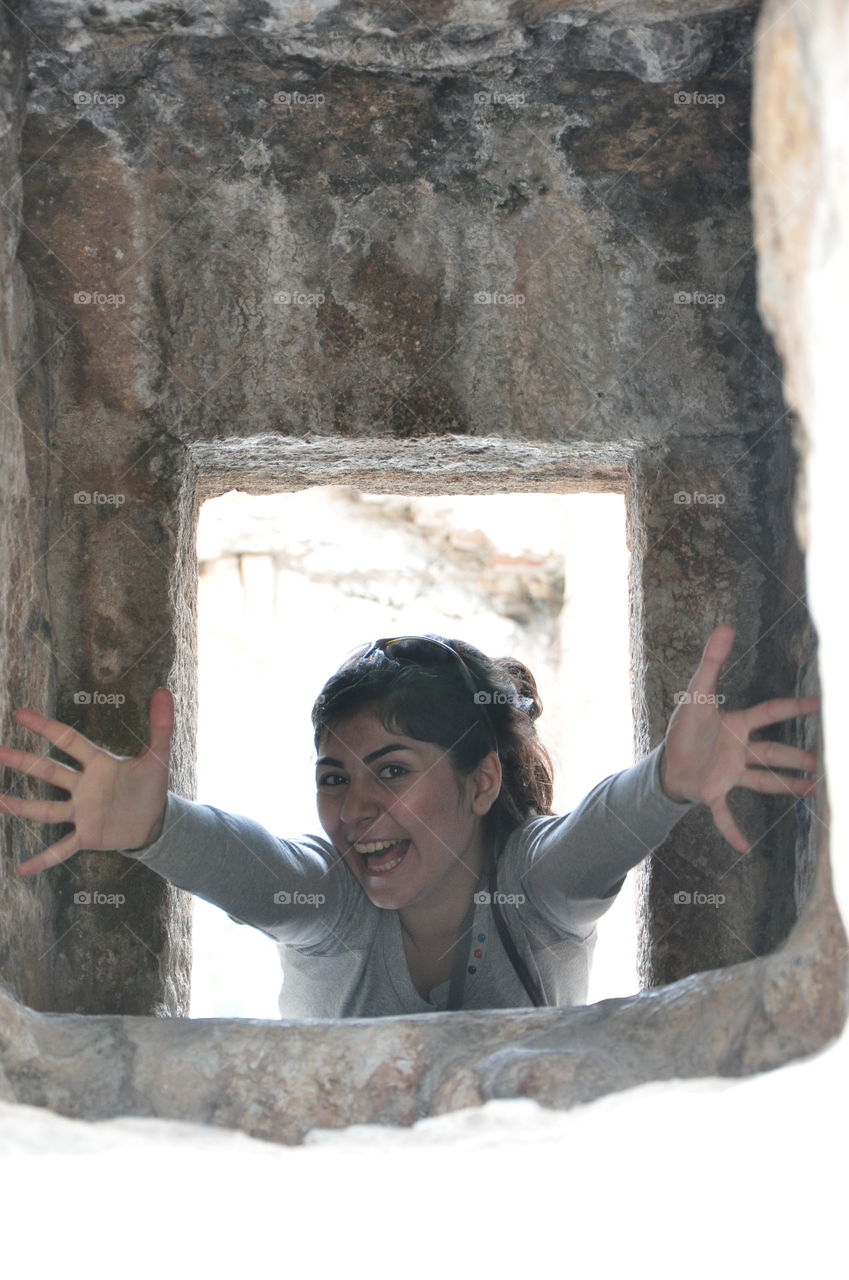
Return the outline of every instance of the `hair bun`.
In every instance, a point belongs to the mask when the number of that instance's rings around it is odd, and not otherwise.
[[[532,722],[542,714],[543,706],[532,671],[520,661],[512,657],[503,657],[493,660],[493,664],[508,676],[514,686],[519,699],[520,708],[526,712]]]

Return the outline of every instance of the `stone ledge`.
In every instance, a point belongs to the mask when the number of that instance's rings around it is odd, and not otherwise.
[[[541,0],[517,5],[513,0],[455,0],[454,4],[421,0],[415,6],[375,4],[370,10],[360,2],[274,0],[270,3],[246,4],[236,0],[181,10],[165,0],[93,4],[86,0],[32,0],[26,7],[26,24],[41,54],[45,47],[76,55],[138,46],[140,41],[207,40],[264,43],[281,53],[332,65],[413,72],[469,69],[531,53],[536,59],[550,47],[574,39],[573,59],[579,68],[621,70],[653,83],[699,73],[706,67],[718,42],[717,27],[737,13],[755,19],[757,7],[749,0],[620,0],[601,9],[588,0],[573,5],[566,0]]]
[[[181,10],[169,0],[105,0],[31,0],[26,6],[27,22],[43,20],[73,32],[109,34],[120,31],[139,31],[151,36],[170,34],[178,36],[249,34],[276,37],[311,31],[348,30],[352,36],[374,35],[399,40],[417,31],[468,42],[506,30],[531,29],[546,24],[577,26],[602,18],[594,0],[487,0],[417,0],[416,5],[391,5],[375,0],[370,7],[361,0],[265,0],[260,4],[236,0],[217,0],[214,5],[199,5]],[[636,22],[681,21],[758,8],[751,0],[612,0],[602,11],[609,21],[624,25]]]
[[[846,937],[822,866],[808,911],[779,952],[740,965],[704,972],[640,995],[574,1008],[446,1013],[367,1019],[286,1021],[157,1019],[36,1013],[0,991],[0,1100],[47,1107],[65,1116],[89,1120],[127,1115],[175,1119],[241,1130],[251,1136],[285,1144],[300,1144],[309,1130],[373,1123],[408,1126],[421,1118],[481,1105],[489,1099],[527,1097],[560,1111],[650,1081],[710,1076],[745,1077],[820,1051],[839,1035],[847,1016]]]

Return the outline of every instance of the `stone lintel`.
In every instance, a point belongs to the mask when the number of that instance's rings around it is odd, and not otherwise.
[[[470,439],[450,435],[427,437],[406,441],[336,437],[286,438],[277,436],[198,442],[190,446],[191,457],[198,469],[197,485],[199,501],[235,488],[254,493],[285,492],[325,485],[350,485],[366,492],[416,494],[540,492],[623,492],[626,486],[628,461],[634,450],[626,444],[557,444],[544,441],[513,442],[495,438]]]

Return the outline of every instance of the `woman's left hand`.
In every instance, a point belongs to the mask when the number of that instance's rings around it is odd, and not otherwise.
[[[702,802],[710,808],[715,825],[726,840],[740,853],[748,852],[751,846],[739,829],[727,804],[727,793],[737,785],[761,792],[800,796],[814,793],[816,781],[775,773],[774,769],[788,769],[810,773],[818,769],[817,757],[805,750],[780,743],[760,740],[748,741],[752,730],[819,710],[818,697],[772,699],[741,711],[723,713],[717,704],[716,691],[719,670],[731,651],[736,629],[723,624],[715,628],[704,647],[702,659],[688,687],[686,698],[678,704],[668,724],[661,766],[662,785],[670,799]]]

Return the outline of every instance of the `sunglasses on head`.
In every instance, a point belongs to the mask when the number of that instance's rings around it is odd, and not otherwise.
[[[379,639],[353,653],[344,665],[366,660],[377,651],[397,661],[408,661],[424,666],[445,664],[453,662],[457,665],[472,695],[475,707],[480,710],[494,746],[497,751],[497,738],[484,704],[489,699],[486,690],[481,690],[466,662],[454,648],[442,641],[424,636],[401,636]]]

